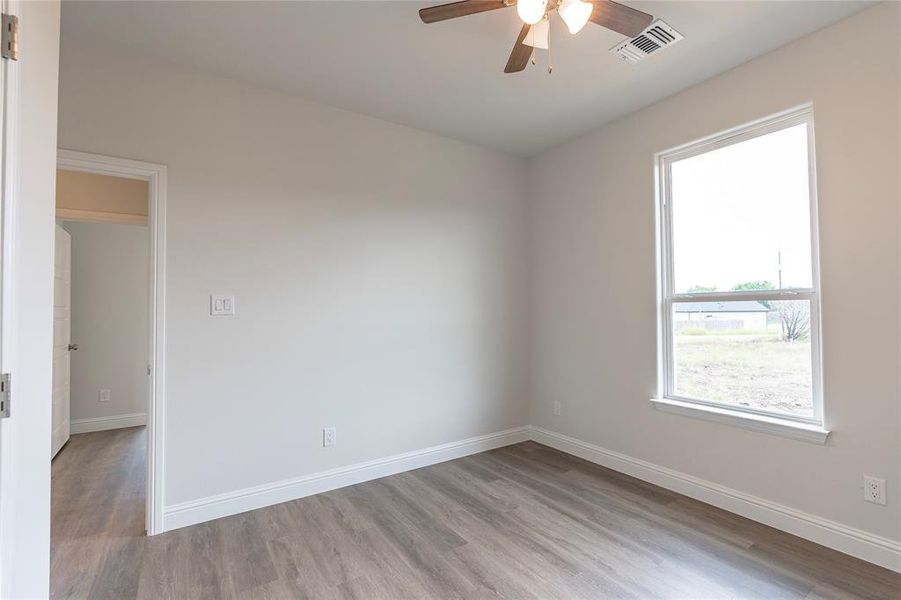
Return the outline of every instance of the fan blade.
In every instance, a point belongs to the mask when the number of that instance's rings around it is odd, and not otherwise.
[[[634,37],[641,33],[653,20],[653,16],[629,7],[611,0],[593,0],[594,7],[590,19],[594,23],[629,37]]]
[[[424,8],[419,11],[419,15],[424,23],[432,23],[450,19],[502,8],[509,6],[505,0],[464,0],[447,4]]]
[[[531,25],[524,24],[512,50],[504,71],[506,73],[513,73],[523,71],[527,65],[534,49],[530,46],[523,43],[530,29]]]

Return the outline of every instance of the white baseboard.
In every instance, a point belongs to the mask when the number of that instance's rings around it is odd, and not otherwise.
[[[619,453],[561,434],[533,426],[527,426],[475,437],[380,459],[173,505],[163,508],[163,532],[304,497],[525,441],[530,439],[597,464],[648,482],[861,559],[901,573],[901,543],[658,465]]]
[[[676,492],[844,553],[901,573],[901,543],[782,505],[677,471],[619,453],[561,434],[538,427],[531,426],[531,439],[537,442],[611,469]]]
[[[524,426],[427,448],[415,451],[290,479],[164,507],[163,514],[163,532],[304,497],[422,467],[529,440],[531,428]]]
[[[146,413],[133,413],[131,414],[126,414],[103,417],[80,419],[70,421],[70,434],[79,434],[106,430],[139,426],[146,425]]]

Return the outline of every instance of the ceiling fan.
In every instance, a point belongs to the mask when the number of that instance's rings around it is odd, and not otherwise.
[[[610,0],[464,0],[421,9],[419,14],[423,22],[428,24],[478,13],[509,7],[515,5],[519,16],[524,24],[517,38],[505,68],[504,73],[515,73],[525,69],[535,48],[548,48],[549,16],[555,9],[563,20],[571,34],[577,34],[589,21],[632,38],[642,33],[653,20],[651,15]]]

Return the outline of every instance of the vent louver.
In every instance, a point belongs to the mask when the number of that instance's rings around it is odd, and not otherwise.
[[[609,50],[627,62],[636,63],[661,50],[674,44],[683,39],[682,35],[662,20],[658,19],[649,25],[644,31],[634,38],[625,40]]]

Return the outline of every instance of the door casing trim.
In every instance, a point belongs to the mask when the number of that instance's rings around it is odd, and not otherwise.
[[[64,149],[58,149],[57,168],[148,181],[148,224],[150,249],[149,292],[149,397],[147,407],[147,472],[145,521],[147,534],[154,535],[163,532],[163,508],[165,473],[165,436],[166,310],[166,210],[167,170],[165,165]]]

